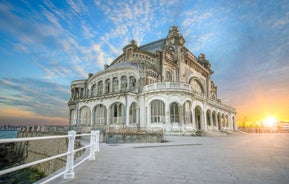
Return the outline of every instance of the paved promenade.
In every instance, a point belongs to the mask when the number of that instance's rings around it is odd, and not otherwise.
[[[92,183],[107,184],[184,184],[192,183],[197,184],[211,184],[215,183],[220,184],[289,184],[289,134],[244,134],[246,135],[209,137],[184,137],[180,136],[166,137],[170,142],[165,143],[143,144],[129,144],[111,145],[101,144],[101,150],[97,155],[96,161],[88,161],[81,165],[75,169],[75,179],[69,180],[64,180],[60,178],[50,183],[77,184],[88,184]]]

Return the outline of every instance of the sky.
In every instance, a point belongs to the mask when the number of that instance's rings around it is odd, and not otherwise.
[[[231,0],[216,0],[212,1],[184,0],[90,0],[83,1],[77,0],[0,0],[0,124],[20,122],[28,124],[66,124],[68,120],[68,110],[67,103],[70,97],[70,83],[74,80],[87,78],[88,73],[95,73],[103,69],[104,64],[109,64],[122,53],[122,49],[134,38],[139,46],[162,38],[166,37],[171,26],[178,26],[180,32],[186,40],[186,47],[196,56],[203,52],[209,61],[214,72],[212,79],[218,87],[218,97],[225,103],[237,109],[237,121],[257,121],[272,115],[280,120],[289,121],[289,0],[283,0]]]

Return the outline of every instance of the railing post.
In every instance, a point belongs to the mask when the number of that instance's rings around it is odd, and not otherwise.
[[[95,155],[96,143],[95,140],[96,142],[95,136],[96,138],[96,131],[91,131],[90,144],[90,153],[89,160],[95,160]]]
[[[69,131],[68,136],[69,134],[68,151],[68,152],[66,164],[66,172],[64,174],[63,178],[66,179],[73,179],[75,174],[74,173],[73,169],[74,155],[74,145],[76,134],[76,132],[74,131]]]
[[[95,152],[99,152],[100,151],[99,140],[100,132],[98,129],[96,132],[95,139],[95,143],[96,147],[95,148]]]

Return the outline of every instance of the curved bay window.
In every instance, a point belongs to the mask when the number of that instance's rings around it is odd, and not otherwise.
[[[165,118],[165,106],[164,102],[163,102],[160,100],[153,100],[151,103],[151,123],[159,123],[164,122]]]
[[[136,123],[136,119],[137,107],[135,102],[131,104],[129,112],[129,122],[130,124],[135,123]]]
[[[94,123],[100,125],[105,125],[106,123],[106,107],[104,105],[100,104],[95,107],[94,118]]]
[[[100,95],[103,93],[103,81],[99,81],[98,84],[98,85],[97,92],[98,90],[97,94]]]
[[[192,123],[192,116],[191,107],[191,103],[188,101],[187,100],[184,104],[184,105],[183,109],[184,107],[183,113],[184,111],[184,123],[187,124]]]
[[[118,102],[114,103],[110,106],[110,119],[111,123],[116,124],[125,124],[125,109],[123,104]]]
[[[126,91],[127,87],[127,77],[126,76],[122,76],[121,79],[121,91]]]
[[[179,105],[175,102],[173,103],[171,103],[170,106],[170,122],[173,123],[179,123]]]
[[[85,106],[86,107],[82,107],[80,110],[80,124],[87,125],[91,124],[90,123],[90,118],[91,114],[90,116],[90,111],[89,107]]]

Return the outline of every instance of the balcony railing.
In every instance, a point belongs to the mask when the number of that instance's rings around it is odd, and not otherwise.
[[[81,164],[85,161],[89,159],[90,160],[95,160],[95,153],[100,151],[99,150],[99,131],[97,130],[98,131],[93,131],[92,130],[90,134],[78,134],[77,135],[75,131],[71,131],[67,134],[69,135],[57,136],[36,137],[20,138],[6,139],[2,139],[0,140],[0,144],[5,143],[17,142],[30,141],[40,140],[44,141],[49,139],[53,139],[68,138],[68,149],[66,153],[64,153],[38,160],[28,163],[17,166],[3,170],[0,171],[0,176],[9,173],[22,169],[41,163],[45,162],[65,156],[67,156],[66,163],[66,167],[64,171],[59,173],[52,177],[40,183],[42,184],[47,183],[53,180],[62,175],[64,179],[73,179],[75,174],[74,173],[74,168]],[[75,138],[80,136],[90,136],[90,142],[89,144],[78,149],[74,149],[74,146]],[[90,152],[88,156],[84,158],[76,164],[74,164],[74,154],[79,151],[86,149],[86,148],[90,148]]]

